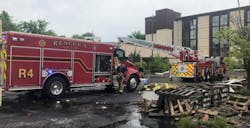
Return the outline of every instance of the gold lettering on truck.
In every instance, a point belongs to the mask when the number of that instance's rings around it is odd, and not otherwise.
[[[18,72],[18,78],[26,78],[26,69],[20,68]]]
[[[22,78],[26,79],[27,77],[32,78],[33,78],[34,74],[33,73],[33,69],[28,70],[28,73],[26,69],[21,68],[19,69],[18,70],[18,78]]]

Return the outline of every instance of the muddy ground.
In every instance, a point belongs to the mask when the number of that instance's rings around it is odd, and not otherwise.
[[[142,98],[138,92],[119,94],[113,92],[109,92],[102,90],[82,91],[72,93],[68,93],[65,97],[60,99],[54,100],[44,98],[40,99],[36,99],[31,97],[25,92],[4,92],[3,97],[3,105],[0,109],[0,128],[98,128],[159,128],[172,128],[176,127],[173,120],[165,118],[150,118],[142,113],[141,114],[140,107],[140,103],[142,102]],[[168,77],[151,76],[150,82],[168,82]]]
[[[35,99],[30,97],[26,93],[22,92],[16,93],[4,93],[3,102],[3,106],[0,110],[0,128],[49,128],[47,127],[55,128],[94,128],[98,127],[105,128],[110,128],[114,127],[121,128],[159,128],[168,126],[170,127],[174,127],[170,121],[166,119],[158,118],[148,118],[147,116],[140,113],[140,108],[139,104],[142,100],[140,96],[137,92],[131,93],[118,94],[114,93],[109,93],[105,91],[101,90],[97,90],[93,91],[84,91],[67,94],[65,97],[57,100],[41,99]]]

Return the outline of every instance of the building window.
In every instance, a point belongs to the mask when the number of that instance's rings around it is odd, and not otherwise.
[[[210,48],[210,56],[226,56],[226,54],[228,50],[229,47],[228,42],[227,40],[220,40],[216,39],[216,33],[221,30],[227,28],[228,28],[229,23],[228,20],[228,16],[229,15],[226,14],[222,15],[212,16],[211,21],[211,30],[210,28],[211,34],[211,39],[210,43],[211,41]]]
[[[181,44],[185,47],[189,47],[194,50],[197,50],[197,20],[195,19],[190,19],[192,20],[188,20],[184,21],[183,28],[183,44]]]
[[[249,27],[250,23],[250,10],[248,11],[247,12],[247,24]]]

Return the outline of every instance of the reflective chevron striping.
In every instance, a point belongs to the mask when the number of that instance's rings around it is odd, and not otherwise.
[[[7,65],[5,61],[3,64],[4,71],[8,70],[7,69]]]
[[[7,58],[7,53],[6,49],[3,50],[3,55],[5,61]]]
[[[179,63],[177,64],[173,64],[171,68],[171,75],[175,77],[193,77],[195,76],[194,72],[195,74],[195,64],[191,63]],[[179,67],[181,66],[184,68]]]
[[[177,64],[173,64],[175,65],[172,65],[172,74],[176,75],[178,69],[178,65]]]
[[[0,59],[2,59],[0,65],[1,66],[0,69],[1,67],[4,71],[4,73],[2,77],[3,77],[4,81],[6,80],[6,74],[7,66],[6,62],[7,58],[7,53],[6,49],[4,49],[0,51]]]

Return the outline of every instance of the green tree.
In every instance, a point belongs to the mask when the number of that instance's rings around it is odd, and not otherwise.
[[[48,22],[44,20],[40,20],[40,19],[36,21],[31,20],[28,22],[24,21],[20,22],[17,26],[19,31],[29,33],[42,34],[47,35],[51,35],[55,36],[56,34],[54,30],[48,29],[49,22]]]
[[[140,52],[137,52],[136,48],[132,53],[129,54],[129,59],[133,62],[139,62],[141,58]]]
[[[228,58],[224,59],[227,61],[225,61],[229,67],[234,65],[239,66],[241,66],[238,64],[242,64],[242,65],[245,69],[247,73],[248,88],[250,89],[250,26],[240,26],[242,27],[238,27],[235,29],[225,29],[221,31],[216,34],[217,38],[221,40],[228,40],[230,45],[229,55]],[[240,62],[237,62],[238,61]]]
[[[59,37],[67,37],[64,35],[59,35]]]
[[[128,35],[129,39],[130,38],[138,39],[145,40],[145,34],[143,34],[139,31],[134,31],[136,32],[132,32],[131,35]]]
[[[85,39],[85,37],[93,37],[95,35],[93,33],[87,32],[83,34],[74,34],[73,33],[72,38],[79,39]]]
[[[170,66],[169,60],[166,58],[162,58],[158,55],[155,57],[153,57],[151,63],[149,63],[150,69],[152,73],[159,72],[163,72],[169,70]]]
[[[6,11],[2,11],[0,15],[0,16],[2,20],[2,24],[3,22],[2,26],[2,30],[5,31],[17,31],[17,27],[15,23],[13,22],[12,18]]]

